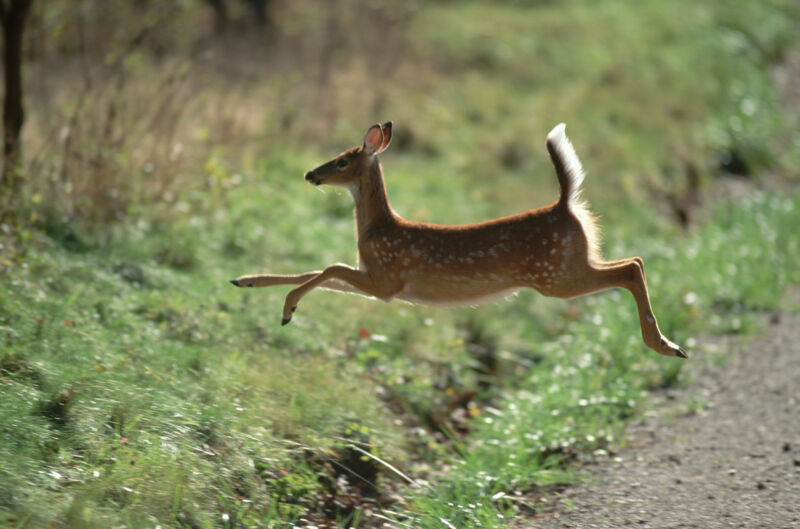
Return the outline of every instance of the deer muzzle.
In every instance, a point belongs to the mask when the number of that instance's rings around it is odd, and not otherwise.
[[[320,185],[321,183],[321,177],[315,172],[317,171],[311,170],[313,171],[308,171],[305,175],[305,180],[316,185]]]

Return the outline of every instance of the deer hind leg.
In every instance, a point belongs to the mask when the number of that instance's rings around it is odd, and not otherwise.
[[[612,261],[589,264],[589,270],[585,277],[584,284],[587,293],[618,287],[626,288],[633,294],[637,307],[643,339],[646,345],[660,354],[668,356],[689,357],[684,350],[664,336],[660,331],[650,303],[642,259],[637,257]]]

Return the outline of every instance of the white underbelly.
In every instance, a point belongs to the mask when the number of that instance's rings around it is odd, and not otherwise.
[[[508,297],[516,293],[521,288],[516,286],[498,289],[489,287],[483,288],[463,288],[463,285],[455,285],[439,284],[434,287],[422,285],[408,284],[394,298],[411,303],[447,307],[472,306],[494,302]]]

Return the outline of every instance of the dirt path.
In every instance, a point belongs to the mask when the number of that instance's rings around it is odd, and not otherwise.
[[[566,491],[561,505],[552,511],[538,515],[519,527],[524,529],[547,528],[575,529],[631,527],[652,528],[800,528],[800,314],[781,314],[773,317],[764,335],[746,344],[734,341],[724,346],[734,357],[724,366],[702,367],[698,356],[692,383],[676,391],[673,401],[667,398],[657,406],[657,414],[633,425],[629,432],[629,445],[612,459],[605,457],[587,466],[588,479],[582,486]]]

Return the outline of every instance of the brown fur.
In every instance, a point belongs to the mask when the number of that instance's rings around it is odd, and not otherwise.
[[[288,294],[283,310],[283,324],[288,323],[301,298],[317,287],[353,292],[389,301],[396,298],[413,303],[441,305],[473,305],[504,297],[522,288],[532,288],[547,296],[568,298],[616,287],[627,288],[636,300],[644,343],[663,355],[687,357],[684,351],[661,334],[650,304],[641,257],[606,262],[600,254],[599,229],[587,205],[579,198],[583,169],[560,124],[548,136],[547,146],[553,160],[561,188],[561,198],[553,204],[511,216],[469,225],[439,225],[406,220],[396,214],[388,203],[382,171],[377,155],[389,146],[392,122],[369,128],[363,146],[350,149],[306,174],[306,180],[315,184],[339,185],[349,189],[354,199],[359,261],[358,270],[343,264],[331,265],[324,270],[297,275],[249,275],[231,281],[238,286],[300,285]]]

